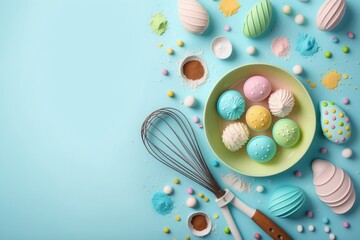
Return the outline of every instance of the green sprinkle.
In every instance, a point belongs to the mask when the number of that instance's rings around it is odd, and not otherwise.
[[[324,54],[325,57],[327,58],[331,58],[332,57],[332,53],[328,51],[327,50]]]
[[[230,234],[231,232],[229,228],[230,227],[226,227],[224,230],[224,231],[226,234]]]
[[[343,122],[339,122],[339,126],[343,126],[345,124]]]
[[[342,49],[342,50],[344,53],[348,53],[350,50],[348,46],[344,46]]]
[[[330,100],[330,104],[333,105],[335,104],[335,102],[331,101]]]
[[[326,106],[327,108],[328,104],[327,102],[323,102],[322,104],[325,108]]]

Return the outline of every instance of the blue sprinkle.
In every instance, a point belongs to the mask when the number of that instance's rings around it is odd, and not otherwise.
[[[173,208],[173,202],[171,198],[164,193],[160,192],[155,192],[152,198],[152,205],[155,211],[160,214],[163,215],[170,214]]]
[[[211,165],[214,167],[218,167],[219,166],[219,162],[215,160],[216,161],[212,161]]]
[[[296,51],[297,51],[303,56],[311,56],[318,52],[319,48],[318,44],[315,39],[315,38],[307,34],[299,33],[297,41]]]
[[[324,224],[328,224],[329,223],[329,219],[326,217],[325,216],[322,220],[322,221]]]
[[[333,43],[338,43],[339,39],[335,36],[331,36],[330,39]]]

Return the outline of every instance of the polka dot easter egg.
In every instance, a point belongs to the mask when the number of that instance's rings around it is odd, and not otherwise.
[[[248,144],[246,149],[249,156],[249,157],[258,162],[263,163],[270,161],[275,155],[277,150],[274,141],[270,138],[266,136],[257,136],[253,138],[252,138]]]
[[[252,130],[257,131],[264,131],[270,127],[272,119],[269,111],[264,107],[258,105],[254,105],[247,110],[245,118],[248,125]]]
[[[337,144],[345,143],[351,136],[351,129],[350,120],[346,113],[338,106],[334,102],[330,101],[321,101],[320,104],[321,127],[324,135],[327,139]]]

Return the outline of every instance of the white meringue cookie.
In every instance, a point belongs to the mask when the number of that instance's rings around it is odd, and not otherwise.
[[[245,124],[240,122],[236,122],[229,125],[224,129],[222,136],[222,140],[226,148],[231,151],[234,152],[240,149],[249,139],[250,132],[249,132],[248,128]]]
[[[288,115],[292,110],[295,103],[295,100],[291,92],[285,89],[278,89],[277,91],[273,92],[270,96],[268,101],[269,105],[270,112],[275,116],[280,117],[284,117]]]

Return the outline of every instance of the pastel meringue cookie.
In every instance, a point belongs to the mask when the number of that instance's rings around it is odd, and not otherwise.
[[[350,139],[352,133],[351,130],[351,126],[350,119],[344,111],[337,105],[332,101],[320,101],[320,112],[321,126],[324,136],[329,140],[337,144],[341,144],[344,143]]]
[[[249,157],[258,162],[264,163],[270,161],[275,155],[277,150],[275,142],[270,138],[266,136],[257,136],[253,138],[252,138],[247,145],[246,150]]]
[[[274,139],[277,144],[284,148],[288,148],[292,147],[297,144],[300,138],[300,129],[297,123],[294,121],[290,119],[285,118],[277,121],[274,125],[272,130],[272,134]]]
[[[202,34],[207,28],[209,24],[209,15],[206,9],[196,0],[178,0],[178,13],[182,26],[189,32],[196,34]]]
[[[249,139],[250,132],[249,132],[248,128],[245,124],[240,122],[235,122],[237,123],[232,123],[227,126],[224,130],[222,136],[222,140],[226,148],[231,151],[234,152],[240,149]]]
[[[247,125],[253,130],[256,131],[264,131],[269,128],[270,125],[272,120],[270,112],[265,107],[257,105],[254,105],[248,109],[245,116]]]
[[[289,91],[285,89],[278,89],[270,95],[268,102],[270,111],[274,116],[279,117],[284,117],[288,115],[292,110],[295,104],[295,100],[292,93]]]
[[[269,80],[262,76],[253,76],[246,80],[243,87],[243,91],[245,95],[249,100],[254,101],[261,101],[268,97],[271,92],[272,87],[269,81]]]
[[[241,117],[245,110],[245,101],[241,93],[235,90],[227,90],[220,96],[217,102],[217,110],[219,114],[223,119],[228,120],[235,120]]]
[[[324,31],[328,31],[334,29],[341,21],[346,11],[346,4],[345,0],[326,0],[321,6],[318,11],[316,21],[317,26],[320,30]]]
[[[277,217],[284,218],[296,215],[304,210],[306,200],[306,196],[304,192],[301,188],[289,185],[286,185],[279,188],[274,192],[270,198],[269,205],[269,210],[271,214]]]
[[[272,7],[270,1],[271,0],[262,0],[254,6],[247,14],[244,21],[243,28],[243,33],[246,37],[253,38],[257,37],[264,33],[269,27],[271,22],[272,16]]]

